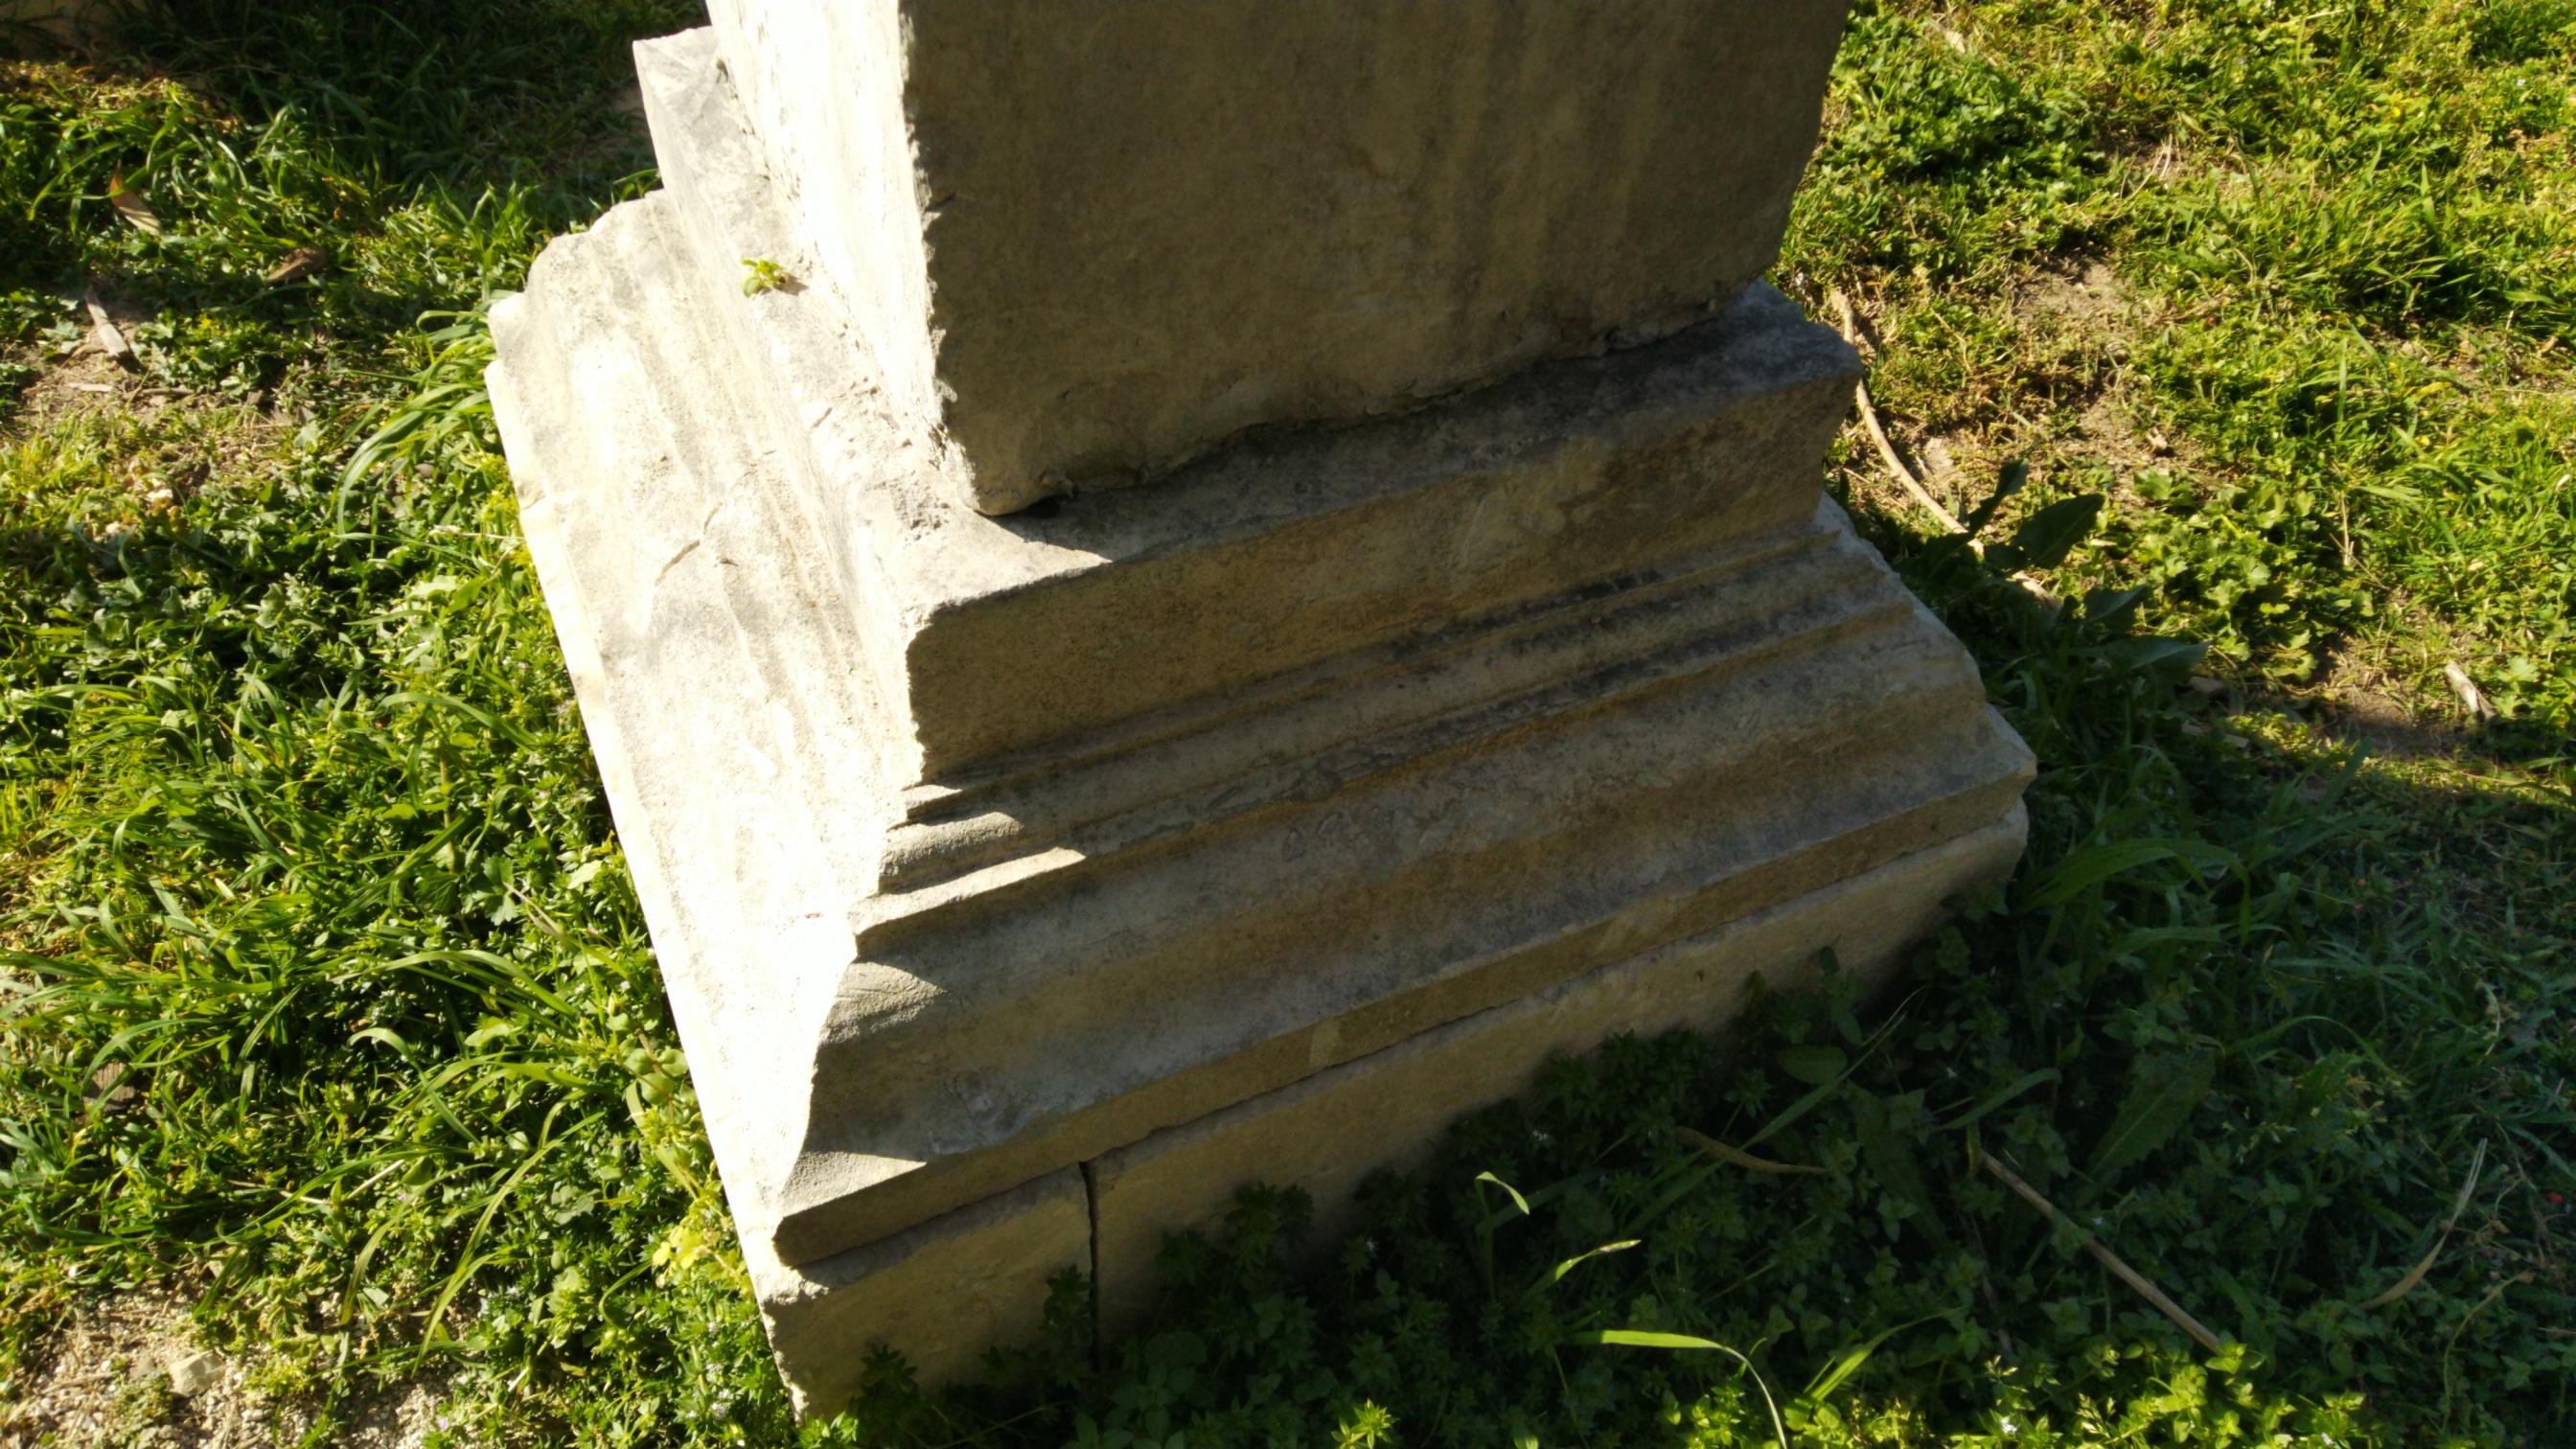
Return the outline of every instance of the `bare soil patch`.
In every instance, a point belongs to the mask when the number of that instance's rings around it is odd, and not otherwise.
[[[211,1351],[198,1342],[183,1300],[167,1289],[122,1293],[83,1305],[58,1329],[0,1412],[0,1449],[256,1449],[301,1441],[321,1419],[317,1408],[272,1394],[257,1383],[257,1362]],[[413,1380],[339,1409],[325,1441],[339,1449],[417,1449],[438,1426],[440,1396],[433,1381]]]

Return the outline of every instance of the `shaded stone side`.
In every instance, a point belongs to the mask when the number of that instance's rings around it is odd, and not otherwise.
[[[1903,949],[1939,926],[1946,902],[1968,887],[2008,876],[2022,849],[2027,823],[2017,806],[1995,823],[1781,905],[1429,1032],[1105,1155],[1091,1165],[1097,1251],[1095,1284],[1104,1332],[1115,1334],[1134,1324],[1155,1300],[1157,1256],[1166,1233],[1215,1225],[1239,1187],[1252,1182],[1301,1186],[1315,1198],[1315,1239],[1327,1243],[1351,1227],[1354,1191],[1371,1172],[1418,1164],[1457,1117],[1521,1093],[1550,1057],[1579,1053],[1618,1033],[1723,1028],[1736,1017],[1757,974],[1773,989],[1793,990],[1813,980],[1819,953],[1831,949],[1842,968],[1879,980],[1898,966]]]
[[[861,1385],[868,1356],[879,1343],[902,1352],[917,1381],[930,1388],[973,1377],[989,1348],[1033,1344],[1042,1333],[1053,1280],[1068,1271],[1088,1275],[1092,1262],[1088,1198],[1082,1174],[1069,1167],[872,1244],[801,1266],[785,1265],[753,1238],[744,1240],[746,1264],[780,1370],[800,1416],[838,1411]]]
[[[1664,634],[1618,627],[1616,594],[1566,626],[1586,648],[1551,663],[1536,687],[1410,728],[1379,729],[1437,681],[1429,668],[1389,669],[1337,692],[1340,734],[1171,802],[1168,832],[1060,845],[903,895],[879,895],[817,1052],[811,1130],[781,1213],[778,1248],[791,1259],[902,1223],[1655,945],[1822,887],[1994,820],[2022,792],[2030,761],[1988,713],[1972,667],[1835,518],[1818,548],[1640,607]],[[1533,650],[1530,640],[1506,636],[1476,663],[1493,670]]]

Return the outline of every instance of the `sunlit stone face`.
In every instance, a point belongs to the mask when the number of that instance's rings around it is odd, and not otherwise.
[[[1010,512],[1052,491],[1133,484],[1255,424],[1338,420],[1405,408],[1547,357],[1660,335],[1708,314],[1769,267],[1814,133],[1842,6],[1805,0],[1440,0],[1145,0],[1114,5],[1062,0],[714,0],[729,73],[781,180],[795,190],[820,268],[846,293],[890,398],[911,424],[945,442],[958,496],[985,512]]]

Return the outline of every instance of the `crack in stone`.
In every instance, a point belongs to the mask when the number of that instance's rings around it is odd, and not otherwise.
[[[1097,1159],[1085,1159],[1078,1164],[1083,1185],[1088,1236],[1089,1276],[1089,1301],[1091,1317],[1091,1349],[1095,1372],[1107,1372],[1107,1353],[1101,1327],[1100,1203],[1097,1176],[1098,1168]]]
[[[656,573],[653,583],[657,587],[667,578],[669,574],[691,555],[703,546],[714,521],[723,508],[722,502],[712,506],[699,526],[697,536],[668,559]]]

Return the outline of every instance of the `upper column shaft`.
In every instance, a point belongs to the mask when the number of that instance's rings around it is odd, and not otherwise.
[[[1816,128],[1844,0],[713,0],[726,60],[779,179],[795,192],[822,278],[843,292],[898,418],[940,444],[955,498],[987,513],[1013,511],[1057,490],[1138,482],[1254,424],[1336,420],[1402,408],[1545,358],[1668,333],[1730,300],[1771,264]]]

